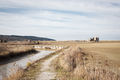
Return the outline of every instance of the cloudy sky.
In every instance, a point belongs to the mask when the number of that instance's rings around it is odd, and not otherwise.
[[[90,37],[94,36],[98,36],[101,38],[99,39],[108,40],[120,40],[120,0],[0,0],[0,34],[11,35],[29,35],[43,37],[47,37],[52,38],[58,40],[80,40],[87,39]]]

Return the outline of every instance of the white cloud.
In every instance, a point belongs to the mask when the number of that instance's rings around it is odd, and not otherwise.
[[[64,36],[64,39],[72,39],[74,35],[74,39],[82,39],[79,37],[76,36],[87,36],[82,38],[84,39],[92,35],[104,36],[105,35],[112,35],[116,36],[120,35],[120,23],[117,21],[120,21],[120,6],[118,5],[113,5],[112,3],[120,4],[120,0],[75,0],[0,0],[0,9],[0,32],[4,34],[7,34],[11,33],[15,34],[32,35],[43,36],[50,37],[58,39],[63,39],[62,36]],[[15,8],[22,11],[22,13],[17,12],[15,13],[11,11],[9,11],[5,12],[4,9],[11,9],[11,7],[14,11],[14,7]],[[7,30],[12,30],[10,31]],[[116,35],[115,33],[116,31]]]
[[[82,12],[80,11],[85,12],[90,12],[103,13],[116,12],[120,12],[120,6],[119,8],[115,6],[114,6],[110,3],[114,3],[112,2],[119,4],[120,4],[120,1],[118,0],[113,1],[111,0],[1,0],[0,7],[5,8],[35,8],[46,9],[50,9],[65,10],[73,11]]]

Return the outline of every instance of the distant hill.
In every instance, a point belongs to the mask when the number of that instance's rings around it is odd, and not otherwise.
[[[14,41],[19,41],[28,40],[37,41],[35,40],[46,41],[56,41],[53,39],[43,37],[29,36],[25,36],[11,35],[0,35],[0,40]]]

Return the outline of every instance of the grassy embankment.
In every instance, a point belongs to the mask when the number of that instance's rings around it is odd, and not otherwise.
[[[0,64],[5,64],[3,63],[10,62],[8,61],[14,58],[18,58],[32,53],[36,53],[37,52],[32,46],[28,45],[22,45],[18,44],[20,45],[13,44],[15,45],[5,44],[0,44],[0,61],[1,63]],[[20,76],[23,74],[23,70],[21,69],[19,69],[17,73],[18,74],[14,73],[7,78],[2,79],[4,80],[17,80],[19,77]]]
[[[62,52],[60,56],[54,60],[54,64],[53,64],[55,68],[58,73],[57,78],[61,80],[119,80],[120,78],[120,63],[117,62],[120,61],[120,43],[84,43],[80,44],[78,43],[76,48],[76,45],[71,46],[70,48]]]
[[[3,79],[6,80],[35,80],[36,79],[36,75],[40,73],[41,65],[41,63],[47,59],[51,58],[52,56],[56,55],[65,49],[60,49],[62,50],[59,50],[41,59],[33,63],[34,64],[28,63],[27,65],[27,69],[23,70],[24,69],[19,69],[17,73],[13,74],[7,78]]]
[[[13,55],[12,56],[16,55],[20,53],[23,53],[24,55],[24,51],[26,54],[27,50],[29,52],[30,51],[34,51],[35,49],[34,50],[33,45],[50,45],[57,42],[53,41],[36,41],[36,43],[32,42],[20,41],[13,41],[5,43],[0,43],[0,55],[1,57],[4,56],[2,57],[7,56]],[[35,44],[38,42],[39,42],[39,44]]]
[[[21,75],[23,76],[18,79],[20,80],[35,80],[36,79],[36,75],[40,73],[40,70],[42,66],[41,67],[42,63],[43,62],[48,59],[55,55],[56,55],[63,51],[65,49],[60,49],[62,50],[59,50],[51,54],[50,54],[47,56],[37,61],[33,64],[31,64],[25,71],[24,69],[24,74]]]
[[[9,45],[5,44],[7,45],[0,45],[0,61],[8,60],[14,58],[14,57],[18,57],[23,56],[29,54],[38,52],[31,46],[27,45]]]

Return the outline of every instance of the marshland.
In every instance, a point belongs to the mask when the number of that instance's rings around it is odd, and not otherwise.
[[[1,49],[1,65],[0,65],[2,78],[5,80],[47,80],[53,79],[60,80],[94,80],[92,79],[99,80],[119,80],[120,78],[120,62],[119,64],[120,58],[120,42],[118,41],[105,41],[95,42],[71,41],[40,41],[40,44],[10,44],[4,43],[6,44],[0,43],[3,45],[0,47]],[[49,75],[48,76],[48,77],[45,76]],[[7,72],[9,71],[10,73]]]

